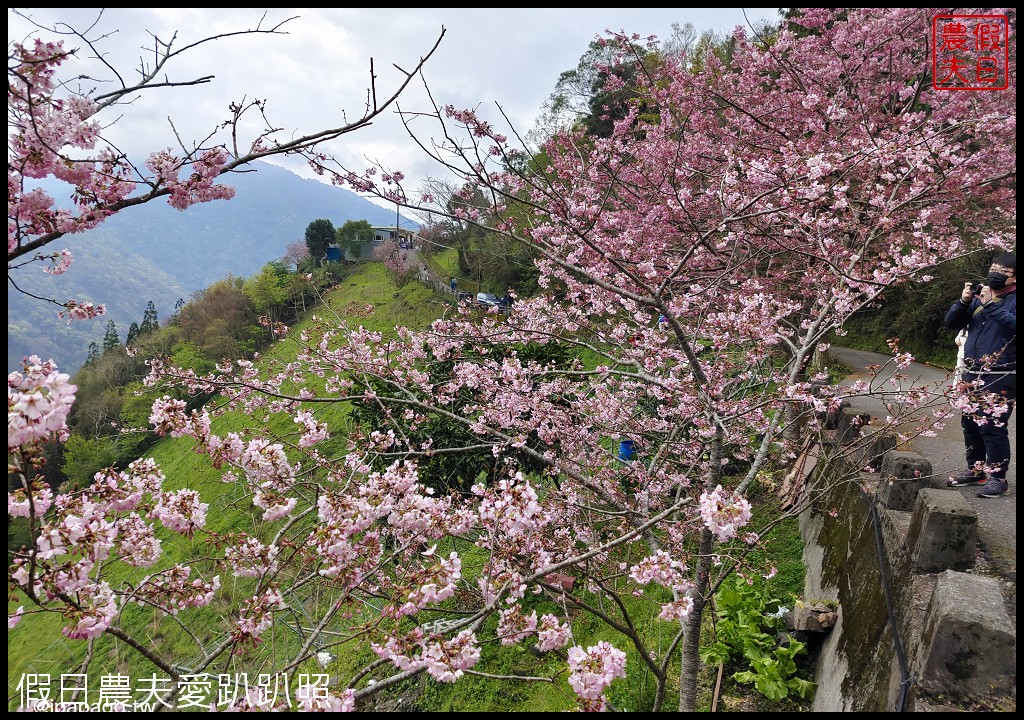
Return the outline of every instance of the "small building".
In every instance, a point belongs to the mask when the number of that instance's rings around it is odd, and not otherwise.
[[[373,226],[374,238],[362,246],[357,257],[351,250],[346,250],[344,254],[344,261],[350,263],[374,261],[376,252],[381,245],[396,240],[396,228],[392,226]],[[398,228],[398,249],[406,249],[414,247],[417,232],[404,228]],[[328,260],[342,260],[341,249],[336,246],[328,246]],[[331,256],[332,249],[338,255],[337,259]]]
[[[416,236],[416,232],[410,229],[392,226],[371,226],[374,233],[374,240],[377,244],[389,241],[397,240],[400,248],[405,249],[413,247],[414,240]]]

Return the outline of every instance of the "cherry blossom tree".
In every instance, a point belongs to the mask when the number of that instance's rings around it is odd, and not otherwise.
[[[284,262],[298,267],[306,260],[310,257],[308,249],[305,242],[297,240],[287,244],[285,255],[281,258]]]
[[[462,419],[499,458],[529,452],[548,464],[555,486],[541,496],[552,537],[582,538],[591,551],[575,556],[572,545],[546,545],[524,563],[521,542],[509,542],[511,556],[490,562],[523,571],[570,567],[611,594],[611,578],[632,564],[615,550],[642,538],[654,554],[666,548],[672,563],[660,583],[674,594],[662,613],[680,622],[683,653],[680,709],[694,710],[697,646],[702,615],[717,562],[734,554],[726,543],[748,519],[743,494],[794,456],[792,430],[807,422],[806,434],[841,398],[818,398],[807,368],[845,321],[896,283],[928,281],[930,267],[981,247],[1013,247],[1015,234],[1015,91],[951,92],[932,89],[929,14],[925,10],[810,11],[776,37],[748,38],[738,32],[731,68],[710,53],[696,73],[673,57],[654,61],[628,36],[608,40],[639,70],[636,102],[608,138],[596,139],[571,128],[549,139],[540,152],[516,150],[509,137],[473,112],[438,107],[435,119],[451,140],[434,157],[465,180],[464,206],[451,215],[503,233],[539,253],[544,292],[485,322],[439,321],[429,333],[386,344],[386,354],[405,358],[400,368],[353,349],[346,360],[333,353],[321,372],[347,368],[373,379],[353,388],[394,418],[395,452],[431,454],[438,447],[402,444],[422,416],[443,415],[455,397],[473,398]],[[519,362],[518,349],[528,344],[558,342],[578,349],[592,360],[565,368]],[[336,179],[395,202],[417,204],[396,175],[360,176],[337,167]],[[887,397],[891,423],[936,398],[917,389]],[[644,461],[623,465],[613,449],[619,437],[633,440]],[[746,461],[746,473],[724,477],[723,464]],[[666,658],[640,653],[657,675]],[[894,363],[904,368],[911,359],[893,343]],[[624,82],[607,66],[609,94]],[[491,202],[484,212],[471,200],[483,192]],[[444,376],[430,371],[446,360],[455,364]],[[607,621],[621,629],[632,625],[625,617]],[[547,449],[530,448],[531,436],[539,437]]]
[[[567,682],[583,710],[607,709],[613,682],[629,671],[625,647],[655,682],[651,710],[665,710],[669,689],[678,688],[680,711],[696,710],[698,655],[704,611],[716,584],[730,572],[771,574],[746,559],[770,527],[753,527],[750,496],[791,464],[801,435],[816,435],[843,397],[811,375],[812,360],[849,317],[896,283],[927,280],[930,267],[977,247],[1013,247],[1015,227],[1015,86],[1004,92],[945,92],[931,87],[930,11],[913,9],[807,10],[774,37],[737,37],[730,67],[710,54],[696,72],[684,59],[650,53],[624,34],[607,37],[611,49],[635,60],[633,103],[602,139],[567,127],[537,151],[521,147],[473,111],[434,108],[446,144],[420,143],[464,181],[464,203],[438,208],[404,190],[402,173],[381,167],[355,173],[307,146],[294,148],[339,184],[486,228],[536,253],[541,290],[504,313],[463,306],[422,333],[398,326],[390,335],[366,329],[357,313],[317,318],[296,340],[301,349],[292,363],[225,363],[204,377],[153,358],[148,384],[217,395],[218,403],[195,409],[169,395],[154,404],[150,424],[161,435],[186,438],[235,492],[227,501],[209,489],[170,482],[151,459],[103,473],[82,493],[57,495],[33,480],[31,467],[39,441],[61,437],[74,390],[53,365],[34,358],[9,378],[9,449],[25,487],[9,496],[9,514],[29,517],[36,543],[15,556],[9,585],[27,601],[8,626],[31,612],[60,612],[68,639],[118,638],[171,678],[181,679],[183,662],[127,632],[118,619],[135,604],[180,621],[218,601],[232,612],[190,629],[196,650],[186,674],[211,672],[226,655],[261,661],[297,680],[304,709],[349,709],[419,673],[448,684],[470,675],[500,682]],[[890,420],[905,436],[939,420],[950,406],[921,389],[887,391]],[[487,643],[530,646],[537,655],[559,658],[558,670],[515,679],[489,671],[482,651]],[[494,462],[458,489],[421,482],[417,465],[437,455],[482,455]],[[328,648],[344,653],[359,642],[379,658],[327,687],[310,681],[309,664]],[[253,526],[215,534],[206,528],[215,502],[251,506]],[[65,221],[56,217],[9,240],[9,255],[36,252]],[[573,634],[580,613],[598,620],[617,639],[588,645]],[[160,541],[171,532],[198,542],[186,563],[169,558]],[[297,637],[268,651],[262,639],[292,616]],[[344,428],[336,421],[342,403],[355,403],[371,421]],[[901,425],[907,414],[934,403],[937,410],[920,428]],[[111,559],[139,570],[129,583],[113,584]],[[253,420],[243,430],[217,422],[223,413],[243,413]],[[206,198],[208,171],[177,196]],[[244,692],[230,707],[272,706],[266,697]],[[811,502],[835,479],[815,478],[800,501]],[[209,162],[217,168],[237,167],[226,149]],[[893,362],[904,367],[912,360],[893,342]],[[654,626],[671,629],[667,643],[651,639]],[[623,82],[609,65],[608,94]],[[174,197],[173,182],[160,177],[157,188]]]

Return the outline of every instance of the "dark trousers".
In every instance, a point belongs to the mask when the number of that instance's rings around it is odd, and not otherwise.
[[[987,468],[989,477],[1005,479],[1010,460],[1011,451],[1008,433],[1008,423],[1014,407],[1014,401],[1009,401],[1006,412],[995,415],[980,413],[973,415],[962,414],[961,421],[965,443],[967,467],[972,468],[981,463]]]

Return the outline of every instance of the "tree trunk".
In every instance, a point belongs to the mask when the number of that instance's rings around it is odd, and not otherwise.
[[[693,610],[686,621],[685,634],[681,649],[680,691],[679,712],[695,712],[697,703],[697,679],[700,666],[699,651],[704,608],[707,604],[706,599],[709,589],[709,580],[712,561],[713,535],[706,527],[701,530],[700,554],[697,562],[696,585],[693,596],[694,602]]]

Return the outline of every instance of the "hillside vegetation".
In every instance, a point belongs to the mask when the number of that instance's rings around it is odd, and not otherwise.
[[[565,659],[555,652],[539,659],[521,645],[506,647],[494,641],[485,645],[482,663],[489,673],[524,678],[496,694],[492,679],[470,676],[453,685],[441,684],[421,674],[374,697],[375,709],[438,711],[567,711],[576,708],[576,698],[563,673]],[[333,288],[290,329],[289,335],[271,346],[255,363],[263,370],[295,361],[297,344],[292,340],[312,326],[315,317],[330,322],[346,321],[386,335],[394,332],[397,325],[423,329],[447,310],[453,298],[415,282],[401,282],[379,262],[360,266]],[[223,483],[223,471],[212,467],[208,458],[194,452],[191,438],[161,438],[146,452],[166,475],[165,490],[196,489],[210,506],[205,530],[190,539],[158,527],[157,533],[165,553],[155,568],[139,569],[120,565],[110,574],[111,583],[133,588],[151,574],[204,554],[233,534],[260,525],[259,515],[239,483]],[[28,674],[41,673],[55,677],[87,667],[91,686],[102,676],[115,674],[135,679],[154,676],[154,666],[120,640],[107,633],[90,642],[62,639],[60,628],[65,621],[58,615],[29,614],[8,637],[9,697],[16,707],[20,683]],[[200,658],[191,635],[209,638],[226,635],[233,617],[229,615],[252,584],[223,572],[221,589],[210,606],[183,610],[180,616],[153,620],[149,610],[129,605],[122,614],[120,628],[129,636],[146,639],[181,666],[192,667]],[[308,639],[294,610],[276,615],[274,626],[264,634],[261,645],[204,670],[211,675],[260,672],[261,665],[276,653],[292,651]],[[801,543],[793,520],[785,522],[765,544],[780,572],[768,589],[769,594],[793,599],[803,585]],[[310,660],[297,670],[303,673],[327,673],[334,679],[349,678],[376,658],[367,646],[356,639],[335,646],[327,636],[314,640],[314,647],[330,650],[332,660],[325,668]],[[627,646],[629,676],[612,687],[612,699],[625,709],[651,706],[649,671]],[[606,626],[581,612],[572,631],[581,644],[622,641]],[[335,406],[325,419],[339,448],[352,425],[348,406]],[[230,412],[214,420],[212,431],[222,436],[256,421],[243,413]],[[658,646],[672,639],[672,624],[646,617],[644,634]],[[432,267],[451,268],[456,263],[453,250],[431,258]],[[16,598],[9,602],[9,613],[23,602]],[[549,602],[539,597],[534,606],[541,610]],[[287,427],[277,427],[281,435],[292,431]],[[473,555],[462,548],[469,564]]]

